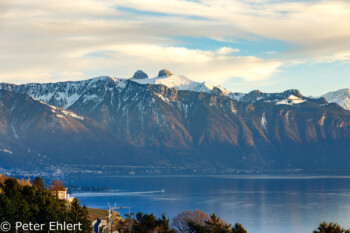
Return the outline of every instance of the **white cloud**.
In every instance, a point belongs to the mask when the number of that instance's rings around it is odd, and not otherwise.
[[[240,52],[240,50],[239,49],[235,49],[228,47],[223,47],[219,49],[216,51],[216,52],[221,55],[227,55]]]
[[[193,79],[199,81],[206,81],[215,84],[219,84],[224,82],[230,78],[241,78],[247,81],[254,81],[268,78],[271,75],[277,71],[281,63],[277,61],[268,61],[251,56],[236,56],[231,54],[232,51],[236,52],[237,50],[230,48],[224,47],[214,52],[199,50],[193,50],[180,47],[162,47],[150,45],[132,45],[115,46],[113,50],[123,54],[123,57],[130,57],[130,59],[137,60],[141,64],[148,63],[147,67],[156,67],[160,68],[165,67],[188,76]]]
[[[211,29],[215,28],[215,23],[226,32],[216,30],[216,37],[230,39],[239,37],[248,38],[259,36],[266,38],[276,39],[290,43],[296,48],[303,49],[313,47],[313,50],[309,49],[307,54],[298,53],[298,55],[313,59],[323,55],[331,56],[337,53],[350,50],[350,44],[344,41],[344,37],[349,42],[350,34],[350,2],[338,0],[300,1],[295,2],[289,1],[248,1],[206,0],[195,2],[189,2],[182,0],[170,0],[166,1],[152,0],[145,2],[138,0],[132,0],[126,1],[116,0],[115,3],[122,6],[135,8],[140,10],[172,14],[194,16],[211,19],[214,24],[207,27],[211,28],[205,31],[208,37],[214,37]],[[332,59],[348,59],[348,56],[336,56]],[[321,50],[328,48],[323,54],[319,54]]]
[[[85,77],[84,73],[80,72],[68,72],[50,73],[46,73],[38,71],[28,71],[22,72],[15,70],[8,72],[0,73],[0,82],[17,83],[38,82],[38,83],[47,82],[69,81],[75,81],[84,79]]]
[[[146,1],[136,0],[107,0],[103,1],[91,0],[66,0],[54,1],[34,0],[0,1],[0,81],[19,83],[81,79],[92,74],[130,77],[136,69],[143,69],[150,73],[162,68],[172,69],[176,73],[183,74],[200,81],[208,81],[215,84],[219,84],[231,78],[241,78],[247,81],[266,80],[277,72],[283,62],[308,61],[322,62],[339,60],[348,61],[350,52],[350,24],[350,3],[346,1],[326,1],[298,2],[218,0],[185,1],[181,0],[150,0]],[[223,47],[216,50],[202,49],[190,49],[177,43],[176,37],[204,37],[224,41],[233,41],[240,39],[254,40],[257,36],[285,41],[293,45],[293,49],[282,54],[269,53],[272,60],[262,59],[248,54],[243,56],[238,48]],[[163,14],[141,13],[137,14],[132,11],[124,11],[117,7],[133,8],[140,11],[157,12]]]
[[[268,78],[271,75],[276,72],[281,63],[277,61],[267,61],[251,56],[236,56],[231,53],[239,51],[232,48],[224,47],[214,52],[208,51],[189,49],[182,47],[165,47],[148,44],[124,44],[120,45],[111,45],[91,46],[90,49],[80,49],[73,51],[67,51],[66,58],[57,65],[55,59],[45,61],[41,59],[40,64],[46,64],[40,71],[40,65],[30,63],[23,67],[28,69],[27,73],[17,72],[17,69],[10,69],[7,74],[0,72],[0,80],[8,82],[26,82],[30,80],[42,81],[72,80],[82,79],[84,74],[73,69],[89,71],[93,68],[105,72],[109,75],[129,78],[136,69],[144,69],[151,74],[160,69],[164,68],[168,68],[179,74],[183,74],[197,81],[206,81],[215,84],[219,84],[224,82],[230,78],[241,78],[247,81],[254,81]],[[68,72],[53,72],[56,70],[73,70]],[[31,66],[36,66],[36,70]],[[46,70],[46,74],[41,72]]]

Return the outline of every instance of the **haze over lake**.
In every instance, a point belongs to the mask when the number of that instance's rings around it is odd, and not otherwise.
[[[77,197],[81,204],[85,204],[89,207],[107,209],[109,202],[112,206],[116,202],[118,206],[131,206],[133,212],[155,213],[160,216],[164,211],[167,217],[171,218],[182,211],[199,209],[209,213],[214,213],[230,223],[240,222],[251,233],[307,233],[311,233],[321,221],[334,221],[346,228],[350,228],[350,176],[322,176],[262,175],[252,175],[250,176],[135,176],[113,177],[90,177],[78,178],[70,177],[66,179],[73,184],[92,186],[104,186],[112,188],[114,192],[90,192],[74,193],[73,196]]]

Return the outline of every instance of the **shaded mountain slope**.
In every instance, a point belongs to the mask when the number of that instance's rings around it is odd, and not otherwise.
[[[36,145],[35,149],[44,153],[51,153],[52,161],[67,162],[98,161],[102,163],[125,164],[155,164],[169,166],[264,169],[302,168],[309,169],[350,169],[349,153],[350,147],[350,113],[336,104],[330,104],[323,98],[316,99],[305,97],[297,90],[289,90],[282,93],[262,93],[256,90],[245,95],[229,93],[218,87],[214,87],[209,91],[202,92],[169,87],[148,81],[144,83],[107,77],[98,78],[79,82],[66,82],[46,84],[29,84],[25,85],[1,84],[0,88],[28,94],[50,104],[67,108],[67,112],[63,114],[64,109],[52,107],[33,100],[37,109],[42,109],[39,113],[26,110],[29,117],[22,120],[18,115],[18,120],[14,123],[15,131],[25,146],[34,144],[40,140],[47,141],[42,145]],[[7,123],[2,127],[6,130],[0,136],[9,142],[18,143],[11,129],[11,124]],[[23,122],[31,122],[31,133],[23,134]],[[70,156],[58,149],[62,145],[69,151]],[[148,79],[146,75],[140,74],[137,80]],[[7,111],[12,108],[13,103],[8,103]],[[64,115],[62,119],[56,121],[57,115]],[[27,135],[37,135],[31,138]],[[68,143],[65,138],[74,143]],[[72,154],[76,155],[76,161]]]
[[[0,107],[1,127],[0,135],[2,148],[13,153],[2,153],[2,157],[10,164],[15,164],[22,161],[37,163],[60,163],[64,164],[85,163],[92,164],[107,163],[119,161],[126,161],[127,155],[131,150],[128,144],[102,128],[99,124],[88,118],[80,116],[72,112],[45,104],[35,100],[27,95],[0,90],[0,97],[1,103]]]

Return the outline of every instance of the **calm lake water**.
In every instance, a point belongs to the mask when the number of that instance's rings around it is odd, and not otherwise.
[[[199,209],[209,213],[213,213],[230,223],[240,222],[251,233],[311,233],[321,221],[332,221],[337,222],[344,227],[350,228],[350,176],[273,176],[257,175],[253,176],[153,176],[99,177],[70,178],[75,184],[91,186],[107,186],[113,188],[114,192],[86,193],[77,193],[71,194],[78,198],[81,203],[93,208],[108,209],[108,204],[132,207],[133,212],[155,213],[157,216],[164,212],[170,218],[185,210]]]

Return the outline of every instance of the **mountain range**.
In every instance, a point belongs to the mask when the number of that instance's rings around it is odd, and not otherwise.
[[[150,78],[142,71],[137,71],[131,79],[121,79],[104,76],[82,81],[50,83],[33,83],[20,85],[0,83],[0,157],[3,167],[32,166],[43,164],[92,164],[177,166],[190,168],[277,169],[349,169],[350,133],[349,91],[331,92],[319,98],[304,97],[298,90],[290,90],[280,93],[265,93],[258,91],[247,93],[233,93],[222,87],[192,81],[184,76],[172,74],[169,70],[161,70],[156,78]]]

